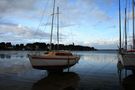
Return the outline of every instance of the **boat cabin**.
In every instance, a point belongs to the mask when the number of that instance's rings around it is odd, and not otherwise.
[[[48,55],[52,55],[59,56],[73,56],[72,53],[64,51],[57,51],[53,52],[48,52]]]

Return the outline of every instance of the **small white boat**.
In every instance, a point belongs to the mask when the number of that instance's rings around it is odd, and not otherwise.
[[[68,68],[74,65],[79,61],[80,57],[80,56],[73,55],[71,52],[67,51],[60,51],[57,47],[57,51],[52,51],[52,45],[51,47],[52,43],[52,38],[53,24],[54,16],[55,12],[54,14],[55,6],[55,0],[54,1],[53,9],[52,20],[51,34],[50,37],[50,50],[47,54],[39,55],[28,55],[29,58],[31,63],[32,67],[38,69],[42,69],[50,71],[52,70],[54,71],[58,71],[56,70],[60,71],[66,68]],[[58,21],[59,13],[59,7],[57,7],[57,27],[58,25],[57,30],[57,42],[59,46],[59,21],[58,23],[59,19]]]
[[[40,55],[28,55],[29,58],[33,68],[39,69],[52,70],[56,69],[59,70],[63,69],[68,68],[74,65],[79,61],[80,57],[81,56],[73,55],[71,52],[67,51],[51,51],[46,54]]]

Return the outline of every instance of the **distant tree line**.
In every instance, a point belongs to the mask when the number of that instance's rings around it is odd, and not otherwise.
[[[11,42],[1,42],[0,45],[0,50],[37,50],[42,51],[43,50],[48,51],[49,50],[50,44],[42,43],[42,42],[28,43],[24,45],[25,44],[18,44],[12,45]],[[51,46],[52,46],[52,50],[59,50],[57,49],[61,50],[65,50],[78,51],[86,51],[97,50],[93,47],[85,46],[78,45],[74,45],[74,43],[69,45],[59,44],[59,45],[51,43],[53,44]]]

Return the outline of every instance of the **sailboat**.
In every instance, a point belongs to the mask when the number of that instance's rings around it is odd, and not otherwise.
[[[80,57],[79,55],[74,55],[69,51],[63,51],[57,50],[53,51],[51,50],[52,48],[51,43],[52,45],[52,40],[53,24],[55,7],[55,0],[54,1],[53,9],[52,20],[51,30],[50,41],[50,51],[48,51],[48,52],[41,55],[28,55],[30,61],[33,68],[38,69],[42,69],[50,71],[63,71],[63,69],[68,68],[74,65],[79,61]],[[59,21],[59,7],[57,7],[57,42],[59,46],[59,23],[58,25]]]
[[[121,5],[120,7],[121,3],[120,5],[120,0],[119,1],[119,33],[120,31],[119,35],[120,33],[119,42],[120,46],[119,44],[120,48],[119,46],[119,51],[118,55],[119,61],[123,66],[126,70],[127,69],[134,71],[132,72],[135,73],[135,44],[134,39],[135,41],[134,32],[134,0],[132,0],[132,10],[133,24],[133,36],[132,40],[133,38],[132,43],[133,43],[132,48],[128,50],[127,47],[127,40],[126,25],[126,7],[125,10],[125,32],[124,30],[125,34],[125,42],[124,40],[125,45],[126,46],[122,47],[121,40]],[[127,4],[127,0],[126,0],[126,4]]]

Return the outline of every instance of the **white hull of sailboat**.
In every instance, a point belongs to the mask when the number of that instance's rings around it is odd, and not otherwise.
[[[37,69],[58,69],[63,68],[63,69],[74,65],[79,61],[79,57],[68,57],[64,56],[60,57],[56,56],[58,57],[53,57],[43,56],[45,57],[37,56],[38,57],[34,56],[29,56],[30,61],[32,65],[32,67],[36,68]]]

